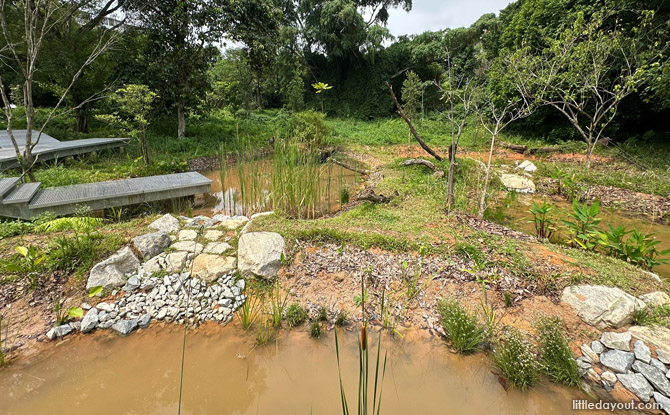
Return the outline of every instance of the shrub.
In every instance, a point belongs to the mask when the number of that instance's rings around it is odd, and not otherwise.
[[[580,377],[577,364],[573,357],[569,347],[567,338],[563,329],[563,323],[561,319],[557,317],[544,317],[539,322],[537,329],[539,338],[542,368],[545,372],[553,381],[570,386],[578,386]]]
[[[308,316],[306,311],[297,303],[293,303],[288,308],[286,312],[286,318],[287,322],[290,327],[295,327],[300,325],[306,321]]]
[[[322,140],[328,133],[328,128],[325,122],[325,114],[311,110],[294,113],[290,116],[289,127],[291,136],[302,141],[312,142]]]
[[[438,304],[438,308],[441,315],[442,325],[454,348],[460,353],[469,353],[475,351],[483,342],[485,333],[485,329],[478,321],[475,317],[467,312],[457,300],[441,300]]]
[[[535,356],[532,351],[532,345],[522,335],[517,329],[509,328],[502,343],[498,344],[493,355],[493,359],[496,366],[507,379],[516,387],[523,390],[532,385],[538,375],[538,363]]]

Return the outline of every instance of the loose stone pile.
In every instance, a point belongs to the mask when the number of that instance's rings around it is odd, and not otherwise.
[[[247,217],[217,215],[211,218],[203,216],[188,218],[165,215],[148,226],[156,232],[135,237],[130,244],[91,269],[86,289],[99,286],[108,291],[112,290],[113,302],[102,302],[93,307],[85,303],[81,306],[87,312],[82,320],[52,328],[46,335],[52,340],[76,331],[86,333],[96,329],[111,329],[122,335],[127,335],[136,328],[146,328],[153,319],[193,325],[208,321],[215,321],[225,324],[231,320],[236,309],[244,303],[245,277],[252,276],[269,279],[276,278],[284,251],[284,240],[279,234],[267,232],[246,232],[251,222]],[[225,235],[239,229],[239,250],[237,256]],[[262,215],[253,215],[252,219]]]
[[[596,383],[600,383],[607,391],[611,391],[618,382],[643,402],[649,402],[652,398],[661,405],[665,412],[670,414],[670,372],[665,364],[670,364],[670,353],[660,348],[656,348],[655,352],[642,340],[634,339],[630,331],[620,333],[614,332],[604,332],[599,340],[593,341],[590,345],[584,344],[581,347],[582,356],[576,359],[581,375]]]

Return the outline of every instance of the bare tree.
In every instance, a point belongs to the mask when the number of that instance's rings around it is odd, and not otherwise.
[[[557,38],[545,37],[546,48],[539,51],[526,47],[504,56],[508,72],[515,80],[516,87],[526,98],[540,105],[553,107],[566,117],[587,144],[586,167],[590,167],[592,153],[596,145],[604,136],[605,131],[615,118],[621,101],[640,87],[650,72],[651,64],[661,58],[663,49],[667,46],[667,42],[641,41],[631,37],[620,27],[608,28],[603,25],[603,15],[598,13],[587,21],[580,15],[572,26],[565,29]],[[648,24],[648,18],[641,17],[640,28]]]
[[[39,143],[44,130],[52,119],[85,68],[106,51],[119,36],[119,32],[114,30],[102,30],[91,52],[75,73],[69,83],[60,93],[56,104],[49,112],[46,118],[37,131],[37,137],[33,137],[33,129],[37,128],[35,117],[35,107],[33,99],[33,88],[41,50],[47,37],[54,28],[60,25],[76,22],[84,25],[100,23],[102,17],[118,9],[109,2],[104,2],[96,14],[91,14],[96,2],[91,0],[75,2],[52,0],[26,0],[16,1],[0,0],[0,22],[3,44],[0,50],[0,59],[3,65],[10,68],[21,76],[21,97],[26,119],[26,131],[25,142],[19,144],[13,131],[14,107],[5,90],[5,85],[0,75],[0,93],[7,122],[7,131],[13,146],[22,171],[22,179],[28,176],[32,181],[36,180],[32,171],[37,159],[32,152]],[[22,16],[20,23],[23,30],[19,33],[13,33],[10,27],[13,23],[9,19]]]
[[[484,183],[480,199],[478,215],[479,220],[483,218],[486,207],[486,201],[491,172],[491,166],[493,153],[497,139],[501,131],[512,122],[528,116],[532,113],[533,107],[531,103],[523,98],[511,99],[503,103],[497,102],[493,93],[488,90],[483,90],[479,100],[476,106],[476,110],[479,115],[482,126],[491,134],[491,140]]]
[[[451,139],[448,154],[450,162],[447,177],[447,208],[451,209],[455,203],[454,186],[454,176],[456,164],[456,155],[461,137],[473,108],[476,89],[475,81],[463,75],[455,74],[450,57],[447,62],[446,80],[441,84],[435,81],[434,84],[442,91],[443,97],[442,97],[446,104],[446,109],[443,114],[449,122],[451,129]]]
[[[396,109],[397,114],[406,122],[412,135],[413,135],[422,148],[429,154],[439,161],[444,159],[438,154],[430,147],[424,141],[416,130],[411,120],[406,114],[394,93],[392,88],[388,81],[385,81],[385,84],[394,102]]]

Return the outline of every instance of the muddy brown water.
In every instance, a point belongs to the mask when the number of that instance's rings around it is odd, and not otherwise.
[[[212,181],[211,192],[205,195],[204,205],[194,213],[204,215],[223,214],[231,216],[238,215],[249,215],[261,211],[268,210],[268,208],[253,206],[247,206],[242,203],[240,192],[241,184],[238,168],[227,168],[225,179],[225,187],[222,183],[219,169],[200,172]],[[354,172],[337,165],[328,163],[322,166],[320,182],[324,205],[328,213],[334,213],[340,209],[340,185],[345,186],[353,190],[359,176]],[[271,187],[271,180],[273,168],[273,160],[268,157],[246,162],[245,169],[264,176],[262,192],[269,194]]]
[[[125,338],[107,332],[72,336],[59,343],[51,343],[45,351],[0,370],[0,414],[177,414],[183,329],[174,325],[154,325]],[[213,324],[187,332],[181,414],[341,414],[334,335],[328,331],[321,340],[311,339],[304,330],[282,331],[276,342],[254,348],[254,331],[247,333],[232,325],[225,327]],[[382,349],[388,351],[388,366],[383,386],[382,415],[401,414],[572,414],[572,399],[587,399],[581,392],[543,381],[526,392],[510,389],[506,392],[491,371],[490,361],[483,355],[461,356],[450,354],[442,340],[428,338],[418,332],[412,332],[403,339],[383,338]],[[357,335],[340,331],[340,346],[344,383],[354,413],[358,377]]]
[[[617,210],[606,207],[601,207],[598,217],[602,219],[599,226],[602,229],[609,229],[609,224],[615,227],[623,225],[629,230],[636,228],[644,233],[654,233],[656,240],[660,242],[657,246],[659,252],[670,248],[670,225],[661,224],[641,217],[634,217]],[[533,235],[535,232],[532,215],[529,211],[533,201],[541,205],[544,199],[538,196],[518,195],[515,200],[502,202],[498,205],[504,216],[503,224],[517,230]],[[546,199],[550,203],[556,206],[559,218],[569,220],[568,212],[572,211],[572,205],[564,201],[559,201],[552,199]],[[670,280],[670,263],[656,266],[652,271],[666,280]],[[557,237],[564,238],[560,231]]]

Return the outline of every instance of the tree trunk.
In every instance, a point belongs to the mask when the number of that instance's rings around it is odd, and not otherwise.
[[[492,156],[494,148],[497,133],[494,133],[492,136],[486,172],[484,184],[480,200],[478,216],[479,219],[483,219],[486,206],[486,199],[491,170]]]
[[[451,211],[451,209],[455,203],[454,186],[454,178],[455,162],[456,158],[455,156],[456,152],[456,148],[455,143],[452,143],[449,148],[449,155],[450,163],[448,171],[447,186],[448,184],[447,195],[447,209]]]
[[[590,169],[591,163],[591,158],[595,145],[595,144],[590,138],[590,140],[587,144],[586,164],[586,170]]]
[[[90,130],[89,124],[90,120],[90,113],[87,106],[85,105],[76,109],[76,131],[80,133],[88,133]]]
[[[180,103],[180,104],[177,105],[178,127],[178,138],[185,138],[186,125],[184,105]]]

